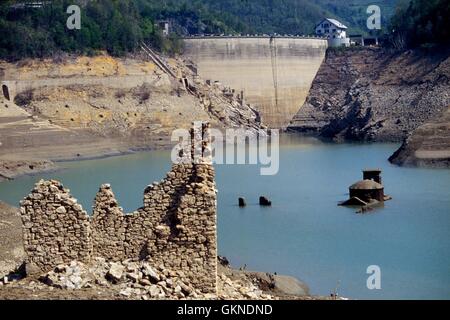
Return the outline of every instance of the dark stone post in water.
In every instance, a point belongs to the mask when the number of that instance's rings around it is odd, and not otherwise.
[[[262,206],[270,206],[272,205],[271,201],[266,198],[267,197],[261,196],[259,199],[259,204]]]

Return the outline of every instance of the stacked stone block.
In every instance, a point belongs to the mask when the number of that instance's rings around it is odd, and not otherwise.
[[[109,260],[116,261],[120,261],[126,259],[127,257],[124,243],[126,239],[126,223],[125,216],[117,201],[113,192],[109,184],[103,184],[100,188],[94,201],[94,208],[91,222],[92,228],[93,256],[99,257],[103,257]]]

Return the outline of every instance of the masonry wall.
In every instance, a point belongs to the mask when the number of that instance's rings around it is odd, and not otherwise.
[[[95,257],[102,257],[112,261],[118,261],[128,259],[147,259],[157,266],[162,265],[173,271],[182,272],[194,287],[208,293],[216,293],[217,257],[216,212],[216,193],[213,165],[207,161],[174,164],[166,178],[159,183],[148,186],[144,192],[144,206],[132,214],[124,214],[115,197],[110,185],[106,184],[101,186],[95,198],[93,216],[89,216],[63,186],[57,181],[41,181],[37,183],[31,194],[24,199],[21,204],[25,250],[27,254],[27,264],[42,272],[48,271],[59,264],[77,260],[88,263]],[[202,156],[206,148],[202,147]]]
[[[216,234],[216,196],[213,166],[206,164],[193,165],[189,164],[175,165],[165,179],[158,184],[150,185],[144,192],[144,206],[134,214],[124,215],[119,206],[109,185],[102,185],[96,198],[92,223],[93,256],[99,256],[112,260],[123,260],[129,258],[149,259],[156,265],[163,264],[166,268],[177,271],[182,271],[194,286],[210,293],[215,287],[215,279],[211,275],[216,274],[216,259],[217,255]]]

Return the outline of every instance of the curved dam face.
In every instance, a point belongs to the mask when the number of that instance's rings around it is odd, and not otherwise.
[[[253,37],[244,38],[222,37],[211,37],[209,38],[195,38],[185,39],[185,51],[184,55],[197,64],[198,73],[202,78],[217,81],[239,92],[243,90],[245,102],[255,105],[260,112],[263,123],[272,128],[285,128],[293,117],[304,103],[313,80],[324,58],[327,47],[327,41],[322,39]]]

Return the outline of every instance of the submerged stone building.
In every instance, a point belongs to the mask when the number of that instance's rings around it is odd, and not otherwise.
[[[381,170],[379,169],[367,169],[363,171],[363,180],[357,182],[353,184],[349,187],[349,199],[339,204],[342,205],[355,205],[366,206],[384,202],[391,199],[389,196],[385,195],[384,190],[384,186],[382,185]]]
[[[27,270],[38,273],[49,271],[59,264],[75,260],[86,263],[92,262],[94,257],[101,257],[111,261],[122,261],[126,259],[134,259],[147,260],[156,266],[163,265],[170,270],[183,273],[193,287],[207,293],[216,293],[217,263],[216,206],[216,189],[209,142],[208,124],[202,124],[200,132],[191,131],[191,139],[195,134],[203,140],[199,146],[192,143],[190,156],[192,160],[195,152],[202,154],[196,161],[186,161],[172,165],[172,169],[162,181],[148,186],[144,192],[144,206],[132,214],[124,214],[115,197],[110,185],[106,184],[101,186],[95,198],[92,217],[88,214],[64,186],[59,181],[39,181],[31,192],[21,203],[21,215],[23,223],[24,248],[27,255]]]
[[[358,198],[365,202],[370,202],[371,200],[384,201],[384,186],[379,183],[375,181],[366,179],[358,182],[354,184],[349,187],[350,198]]]

